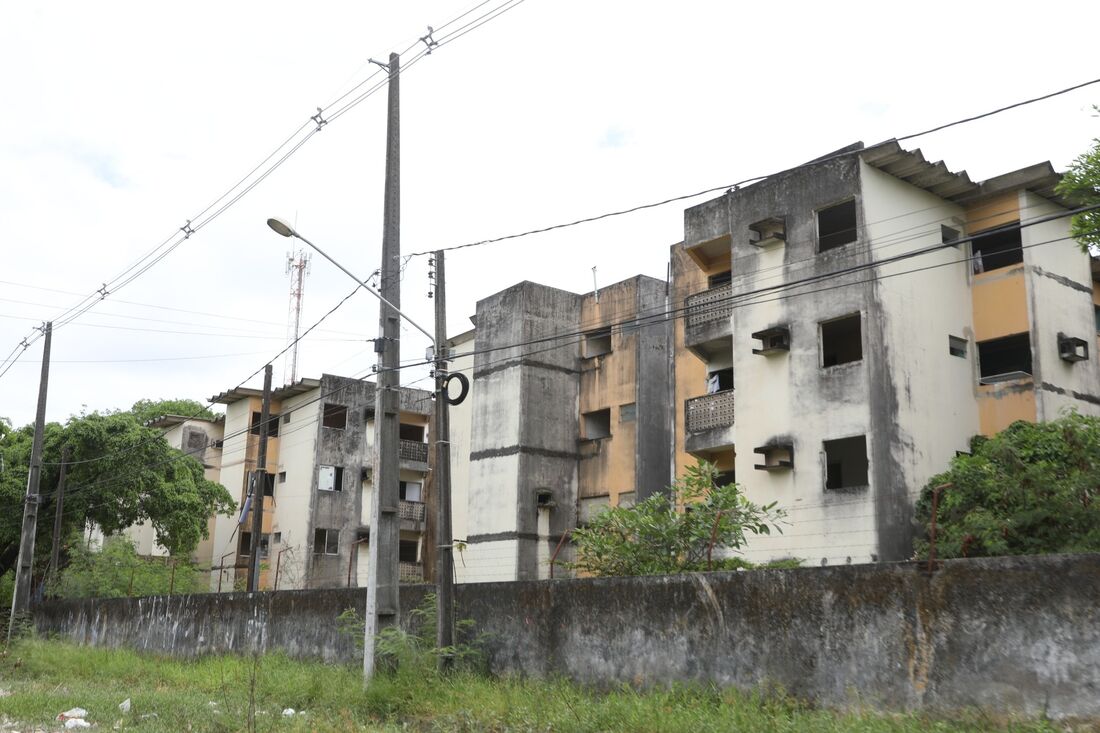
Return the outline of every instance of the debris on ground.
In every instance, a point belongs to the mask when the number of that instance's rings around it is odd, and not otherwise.
[[[124,714],[129,712],[131,708],[131,698],[126,698],[123,702],[118,705],[119,710]]]
[[[80,717],[66,718],[64,727],[67,729],[82,729],[91,728],[92,724]]]
[[[295,715],[296,711],[292,708],[287,707],[282,712],[283,717],[291,717]]]
[[[87,717],[88,713],[86,709],[79,707],[75,707],[59,714],[55,720],[64,721],[68,719],[82,719]]]

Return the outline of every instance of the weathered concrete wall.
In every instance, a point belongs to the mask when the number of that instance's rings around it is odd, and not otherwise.
[[[458,617],[473,619],[479,632],[488,632],[488,658],[493,673],[539,676],[562,675],[595,687],[619,684],[660,685],[692,680],[746,688],[777,684],[796,696],[830,707],[865,705],[886,709],[939,711],[977,706],[999,715],[1100,718],[1100,555],[946,561],[933,575],[913,563],[636,578],[585,579],[468,585],[457,588]],[[35,609],[37,629],[88,644],[120,646],[185,655],[226,650],[281,649],[296,656],[353,661],[352,641],[338,632],[336,618],[343,609],[364,605],[362,590],[331,590],[48,603]],[[402,609],[417,605],[426,586],[403,587]]]

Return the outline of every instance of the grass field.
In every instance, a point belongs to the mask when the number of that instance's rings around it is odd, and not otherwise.
[[[691,731],[796,731],[800,733],[862,731],[1059,731],[1065,728],[1042,722],[993,721],[978,713],[954,720],[865,712],[842,714],[812,709],[774,695],[767,698],[705,688],[637,692],[626,688],[601,694],[563,681],[494,680],[468,672],[439,677],[426,663],[409,662],[397,673],[382,675],[364,691],[358,669],[294,661],[276,654],[256,658],[212,657],[186,662],[121,650],[103,650],[33,639],[18,641],[0,653],[0,731],[61,730],[56,715],[77,705],[89,711],[88,720],[100,730],[155,731],[460,731]],[[131,710],[124,715],[117,706],[129,697]],[[285,707],[305,713],[283,717]]]

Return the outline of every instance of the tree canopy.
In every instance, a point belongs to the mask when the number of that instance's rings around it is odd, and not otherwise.
[[[1100,137],[1093,141],[1092,148],[1076,158],[1064,175],[1056,190],[1079,207],[1100,204]],[[1100,209],[1074,215],[1071,224],[1071,232],[1078,240],[1083,250],[1100,249]],[[1099,112],[1100,107],[1095,107]]]
[[[932,498],[935,487],[942,486],[937,506],[937,557],[963,557],[1100,551],[1100,419],[1072,412],[1046,424],[1018,421],[990,439],[979,437],[972,440],[972,453],[954,458],[948,471],[934,477],[922,491],[917,507],[917,519],[930,531]],[[928,539],[917,542],[918,556],[928,556]]]
[[[67,445],[70,451],[61,536],[81,531],[87,522],[94,522],[108,535],[145,520],[152,522],[158,541],[173,554],[189,554],[207,533],[207,519],[214,513],[233,512],[234,502],[224,487],[205,478],[203,464],[168,445],[159,430],[144,427],[138,415],[130,411],[73,415],[65,424],[50,423],[45,426],[44,435],[37,546],[38,554],[48,553],[52,537],[52,525],[62,448]],[[0,433],[0,502],[9,510],[0,514],[0,573],[14,565],[17,559],[22,513],[34,427],[29,426]],[[154,404],[143,400],[137,404],[155,410]]]
[[[781,532],[778,522],[787,515],[776,504],[758,505],[748,500],[735,483],[718,485],[719,470],[709,462],[702,461],[688,469],[685,476],[675,482],[667,495],[654,495],[632,507],[614,507],[597,514],[587,525],[572,532],[577,557],[570,567],[600,576],[668,574],[718,569],[727,565],[729,552],[738,550],[746,544],[748,535],[767,535],[774,529]]]
[[[202,404],[192,399],[182,398],[180,399],[165,399],[159,400],[139,399],[129,410],[142,425],[152,419],[166,415],[174,415],[213,420],[217,415]]]

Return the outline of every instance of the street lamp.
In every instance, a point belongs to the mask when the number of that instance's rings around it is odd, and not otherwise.
[[[343,272],[429,339],[432,345],[427,351],[427,360],[433,363],[436,381],[436,434],[433,438],[436,444],[436,489],[438,520],[437,534],[446,535],[435,538],[437,550],[447,554],[446,561],[438,563],[442,571],[437,573],[439,586],[438,621],[438,642],[441,649],[453,645],[453,610],[452,606],[453,564],[450,554],[452,545],[450,507],[448,385],[452,375],[447,374],[445,353],[436,340],[445,341],[445,307],[441,289],[436,302],[436,337],[412,320],[378,292],[298,232],[284,220],[270,217],[266,224],[280,236],[298,238]],[[367,582],[368,590],[366,637],[364,647],[365,670],[373,670],[374,639],[372,631],[378,610],[372,603],[372,598],[377,598],[379,561],[368,564]],[[372,535],[379,536],[382,518],[381,495],[383,461],[379,460],[371,509]],[[372,557],[380,559],[381,543],[371,542]],[[442,251],[437,256],[437,265],[442,287],[443,269]],[[469,383],[460,375],[463,386],[462,396],[455,400],[455,405],[464,398]],[[381,437],[383,433],[379,427],[379,438],[376,442],[380,456],[385,447]],[[444,667],[450,662],[441,656],[440,665]],[[387,552],[397,552],[394,547]],[[396,456],[396,444],[392,449]],[[390,419],[396,419],[396,412]]]

